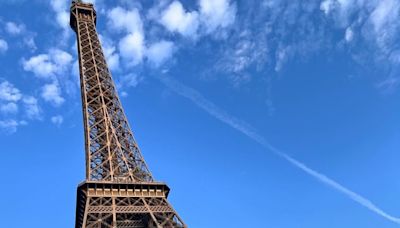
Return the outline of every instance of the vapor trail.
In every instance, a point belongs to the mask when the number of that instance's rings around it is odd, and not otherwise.
[[[323,174],[311,168],[271,145],[265,138],[260,135],[247,123],[229,114],[204,97],[197,91],[171,78],[166,77],[157,77],[163,84],[176,93],[190,100],[199,107],[214,117],[235,129],[244,134],[264,147],[285,160],[295,167],[301,170],[312,177],[336,190],[362,206],[382,217],[397,224],[400,224],[400,218],[392,216],[384,211],[366,198],[347,188]]]

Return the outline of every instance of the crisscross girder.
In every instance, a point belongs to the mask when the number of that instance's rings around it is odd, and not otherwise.
[[[114,83],[107,65],[95,27],[96,15],[92,5],[80,3],[74,3],[75,7],[71,11],[71,25],[77,34],[78,43],[81,89],[85,132],[86,166],[87,180],[92,181],[140,182],[150,182],[154,180],[142,156],[139,148],[133,136],[119,99]]]

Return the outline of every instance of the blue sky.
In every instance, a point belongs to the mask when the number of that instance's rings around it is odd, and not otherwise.
[[[156,179],[167,182],[172,189],[169,199],[189,227],[343,228],[394,228],[400,225],[399,137],[400,95],[400,2],[395,0],[322,0],[300,1],[278,0],[205,0],[117,1],[94,0],[98,14],[98,31],[125,110],[143,154]],[[75,35],[68,25],[68,1],[9,0],[0,2],[0,135],[3,181],[0,190],[2,197],[0,217],[5,227],[74,227],[76,185],[84,179],[84,146]]]

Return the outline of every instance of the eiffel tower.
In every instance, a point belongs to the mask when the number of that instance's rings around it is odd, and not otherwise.
[[[166,184],[155,181],[142,156],[139,148],[134,138],[120,102],[115,86],[107,65],[96,30],[96,13],[93,4],[87,4],[80,1],[72,1],[70,19],[70,25],[77,35],[77,40],[79,59],[81,91],[83,110],[86,159],[86,180],[77,187],[76,228],[134,228],[138,227],[161,228],[183,228],[187,227],[167,200],[170,189]]]

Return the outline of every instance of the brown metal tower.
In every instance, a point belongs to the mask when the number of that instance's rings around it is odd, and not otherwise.
[[[96,12],[92,4],[86,4],[79,1],[72,1],[71,10],[70,25],[77,35],[78,45],[82,102],[83,107],[86,159],[86,180],[78,186],[77,195],[76,220],[75,228],[126,228],[147,227],[162,228],[187,227],[166,199],[170,190],[166,184],[154,181],[152,176],[143,158],[131,131],[122,107],[113,81],[107,66],[99,39],[96,30]]]

